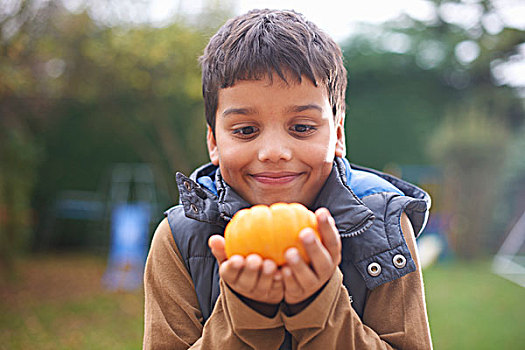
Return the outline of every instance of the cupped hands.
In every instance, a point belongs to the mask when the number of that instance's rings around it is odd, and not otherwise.
[[[280,268],[271,260],[262,258],[258,255],[254,254],[244,257],[237,255],[231,256],[228,260],[224,248],[224,238],[220,235],[211,236],[208,243],[219,264],[219,273],[221,278],[237,293],[249,299],[266,304],[278,304],[283,300],[288,304],[298,304],[308,299],[321,289],[331,277],[341,260],[341,241],[334,220],[326,208],[320,208],[315,213],[318,223],[318,230],[322,240],[318,239],[311,228],[303,229],[300,235],[301,242],[310,260],[309,264],[304,261],[296,248],[290,248],[285,252],[286,264]]]

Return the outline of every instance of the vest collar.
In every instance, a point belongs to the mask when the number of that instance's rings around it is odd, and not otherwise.
[[[233,190],[224,180],[219,169],[211,164],[207,164],[197,169],[189,178],[178,172],[176,178],[180,196],[180,201],[184,208],[185,215],[196,220],[218,225],[225,226],[236,212],[242,209],[252,206]],[[344,163],[342,159],[336,158],[329,176],[310,209],[314,211],[319,208],[326,207],[333,216],[341,236],[346,237],[358,235],[370,227],[374,218],[372,213],[354,193],[346,183],[346,172]],[[217,191],[217,196],[210,190],[198,184],[197,179],[202,176],[208,176],[215,173],[215,183]]]
[[[314,211],[319,208],[324,207],[328,209],[332,215],[341,236],[346,237],[358,235],[370,227],[374,218],[372,211],[356,196],[346,182],[346,171],[344,163],[341,158],[335,158],[331,173],[322,188],[316,199],[310,209]]]

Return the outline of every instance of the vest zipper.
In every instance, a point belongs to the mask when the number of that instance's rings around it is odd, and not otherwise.
[[[354,230],[350,232],[341,233],[340,236],[343,238],[354,237],[361,234],[362,233],[367,230],[372,224],[372,220],[369,219],[372,218],[373,220],[373,214],[370,214],[358,224]]]

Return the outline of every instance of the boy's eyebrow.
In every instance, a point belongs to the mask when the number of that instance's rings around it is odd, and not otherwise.
[[[227,108],[222,114],[223,117],[227,117],[227,116],[236,114],[245,115],[254,114],[255,112],[256,111],[252,108]]]
[[[313,109],[323,113],[323,108],[316,104],[308,104],[306,105],[294,105],[286,108],[286,113],[299,113],[304,111]],[[227,108],[222,114],[223,118],[228,116],[237,114],[238,115],[248,115],[256,113],[256,109],[252,108]]]
[[[288,107],[286,111],[289,113],[299,113],[308,110],[312,109],[316,110],[320,112],[324,112],[323,111],[322,107],[316,104],[309,104],[305,105],[296,105]]]

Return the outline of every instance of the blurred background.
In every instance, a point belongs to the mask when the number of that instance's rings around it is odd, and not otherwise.
[[[352,162],[392,173],[422,186],[433,196],[433,206],[427,228],[419,240],[431,329],[436,349],[523,349],[525,313],[525,93],[525,2],[518,0],[432,0],[321,2],[296,1],[186,0],[0,0],[0,349],[141,349],[143,320],[142,268],[152,234],[164,211],[179,200],[173,176],[177,170],[187,174],[208,159],[205,147],[205,123],[197,59],[212,34],[230,17],[258,7],[297,9],[335,38],[342,47],[349,76],[346,125],[348,156]]]

